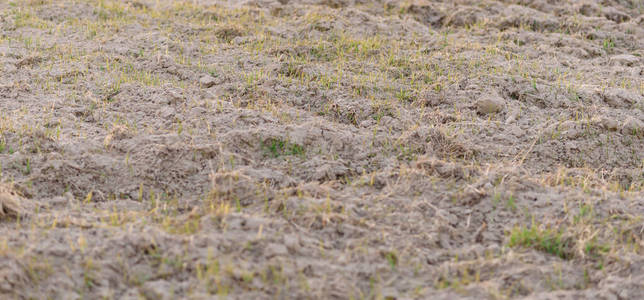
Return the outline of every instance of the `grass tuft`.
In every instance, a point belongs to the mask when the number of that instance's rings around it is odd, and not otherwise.
[[[305,155],[305,150],[303,146],[293,143],[287,141],[282,139],[270,139],[263,142],[262,147],[269,155],[276,158],[280,156],[289,155],[299,156],[301,157]]]
[[[552,229],[540,229],[534,225],[530,228],[524,227],[516,227],[511,230],[508,246],[511,247],[520,247],[531,248],[557,256],[563,259],[569,259],[573,257],[567,240],[563,236],[563,232]]]

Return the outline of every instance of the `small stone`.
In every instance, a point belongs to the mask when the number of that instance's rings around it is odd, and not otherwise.
[[[610,63],[614,65],[632,66],[632,65],[636,64],[639,60],[640,59],[636,56],[627,54],[623,54],[619,55],[615,55],[610,58]]]
[[[213,77],[209,75],[204,75],[206,76],[201,77],[199,81],[200,85],[203,87],[208,88],[214,86],[216,83],[216,79]]]
[[[497,94],[491,94],[483,97],[476,102],[476,108],[478,113],[483,114],[488,114],[497,113],[503,110],[505,103],[504,99]]]

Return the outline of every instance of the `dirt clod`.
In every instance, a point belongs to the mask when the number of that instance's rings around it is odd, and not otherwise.
[[[629,134],[633,135],[638,136],[644,135],[644,122],[636,119],[632,117],[630,117],[624,121],[622,128],[622,132],[625,134]]]
[[[497,113],[503,110],[505,106],[505,100],[497,94],[493,93],[494,94],[489,94],[484,96],[480,99],[476,101],[476,108],[478,113],[484,115],[488,114]]]
[[[610,61],[613,63],[619,65],[627,66],[631,66],[639,62],[640,58],[636,56],[627,54],[623,54],[619,55],[611,56]]]
[[[3,220],[25,216],[26,212],[23,208],[24,203],[26,200],[19,195],[11,186],[4,184],[0,184],[0,220]]]
[[[203,75],[199,80],[199,84],[203,87],[208,88],[214,86],[216,83],[216,79],[213,77],[209,75]]]

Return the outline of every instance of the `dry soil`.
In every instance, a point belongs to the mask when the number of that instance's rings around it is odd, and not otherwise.
[[[269,0],[231,1],[0,0],[0,298],[5,299],[502,299],[643,299],[644,287],[644,0],[387,1],[345,0]]]

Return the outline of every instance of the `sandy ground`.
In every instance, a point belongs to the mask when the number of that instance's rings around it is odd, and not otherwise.
[[[59,0],[0,1],[0,298],[5,299],[502,299],[644,299],[644,0],[393,1],[333,0],[171,1]]]

